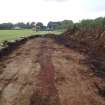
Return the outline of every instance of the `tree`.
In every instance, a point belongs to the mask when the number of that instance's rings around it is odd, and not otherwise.
[[[70,28],[72,29],[74,25],[73,21],[71,20],[65,20],[61,22],[61,29],[69,29],[67,28],[71,29]]]
[[[43,24],[44,23],[38,22],[36,25],[36,30],[40,30],[41,31],[45,28]]]
[[[101,17],[97,18],[93,21],[95,21],[95,25],[98,27],[102,27],[105,28],[105,18]]]
[[[28,21],[26,24],[26,28],[29,29],[31,28],[31,25]]]
[[[47,26],[48,29],[51,30],[55,30],[64,29],[73,28],[74,23],[73,22],[72,20],[66,20],[62,21],[54,22],[49,22]]]
[[[35,27],[35,22],[31,22],[30,26],[31,28]]]
[[[49,22],[47,25],[48,30],[55,30],[60,29],[61,23],[62,22]]]
[[[12,29],[13,28],[13,24],[11,23],[3,23],[1,24],[0,25],[0,29]]]
[[[15,26],[22,28],[26,28],[26,24],[22,22],[18,22],[20,23],[15,24]]]

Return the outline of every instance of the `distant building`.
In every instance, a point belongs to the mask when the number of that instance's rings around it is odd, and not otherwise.
[[[13,29],[18,30],[22,29],[22,28],[18,26],[14,26],[16,27],[13,27]]]

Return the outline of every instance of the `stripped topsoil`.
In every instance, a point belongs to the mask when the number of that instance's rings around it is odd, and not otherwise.
[[[9,43],[7,48],[4,48],[0,53],[0,105],[105,105],[105,79],[100,76],[96,75],[95,68],[96,70],[95,65],[90,62],[89,61],[89,55],[85,52],[79,51],[69,47],[66,47],[63,43],[59,43],[59,42],[56,37],[44,36],[45,37],[39,36],[35,37],[34,39],[34,37],[27,39],[22,40],[14,43]]]

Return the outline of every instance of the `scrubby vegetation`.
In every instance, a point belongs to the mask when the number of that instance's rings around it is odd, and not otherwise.
[[[68,36],[69,38],[67,39],[71,38],[71,39],[79,42],[82,43],[86,44],[87,46],[91,48],[91,50],[93,50],[95,54],[99,54],[99,56],[103,56],[105,57],[104,53],[105,49],[105,18],[99,17],[101,18],[94,19],[96,20],[92,20],[86,19],[88,20],[82,20],[81,22],[74,24],[74,27],[67,30],[65,34],[67,38]]]

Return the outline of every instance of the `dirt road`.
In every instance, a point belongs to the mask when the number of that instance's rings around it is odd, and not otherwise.
[[[0,61],[0,105],[105,105],[105,98],[104,98],[99,95],[99,91],[97,87],[97,84],[104,82],[101,78],[95,76],[91,67],[86,63],[87,59],[87,55],[78,52],[72,49],[67,48],[64,46],[56,43],[54,39],[48,38],[44,38],[40,37],[38,38],[30,39],[24,44],[20,46],[10,54],[8,56],[4,57],[2,61]]]

